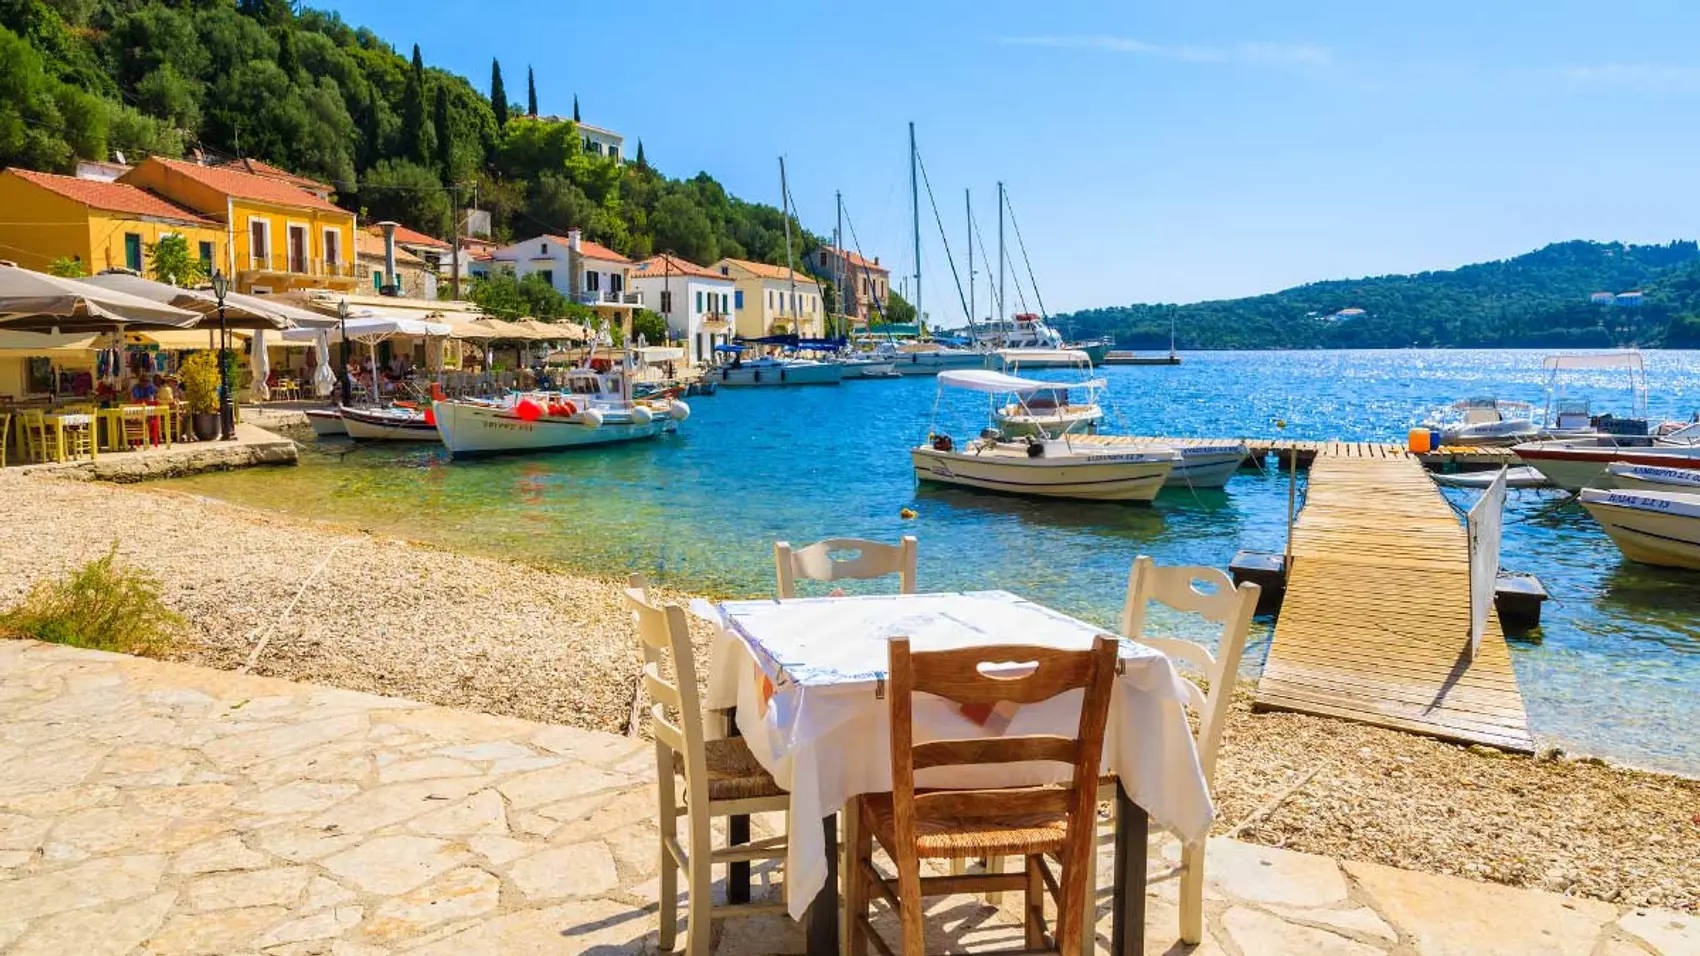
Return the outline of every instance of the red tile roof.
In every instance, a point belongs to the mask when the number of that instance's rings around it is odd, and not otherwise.
[[[581,238],[579,251],[582,257],[624,263],[632,263],[629,258],[600,244],[588,239]],[[542,237],[566,247],[570,247],[570,241],[567,237],[549,234]]]
[[[188,209],[173,203],[149,191],[123,183],[88,180],[22,169],[11,168],[6,171],[24,180],[93,209],[162,218],[185,223],[210,226],[215,224]]]
[[[824,253],[835,255],[842,254],[850,268],[859,270],[864,269],[868,271],[888,274],[889,270],[879,264],[875,261],[867,260],[856,252],[847,250],[841,251],[833,247],[822,247]]]
[[[280,180],[310,191],[334,192],[334,186],[295,174],[276,166],[251,158],[232,158],[211,164],[221,168],[229,168],[276,180]]]
[[[447,250],[451,248],[450,244],[423,233],[398,224],[395,233],[398,245],[421,246],[436,249]],[[381,238],[383,233],[381,226],[370,224],[365,227],[365,231]]]
[[[300,207],[347,214],[347,211],[306,191],[278,180],[229,168],[203,166],[190,162],[151,157],[144,163],[158,163],[170,170],[200,183],[223,194],[239,199],[246,199],[275,205]]]
[[[357,255],[381,259],[385,258],[385,244],[380,233],[376,234],[363,229],[355,238]],[[425,265],[424,261],[401,247],[399,241],[396,251],[397,265],[421,267]]]
[[[779,266],[745,260],[741,260],[728,258],[722,261],[742,268],[762,278],[781,280],[790,280],[793,271],[784,266]],[[815,280],[812,276],[800,269],[795,269],[795,277],[797,282],[815,284]]]
[[[661,254],[636,264],[630,271],[629,278],[676,276],[694,276],[731,282],[730,278],[717,272],[678,257],[665,254]]]

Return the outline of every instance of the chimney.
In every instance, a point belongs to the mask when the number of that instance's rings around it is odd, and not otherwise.
[[[873,260],[873,264],[877,267],[880,263],[880,258],[876,255]]]
[[[581,251],[581,245],[582,235],[581,230],[575,228],[568,231],[567,237],[569,250],[573,252],[577,252]]]
[[[395,296],[400,294],[400,284],[396,264],[395,232],[399,224],[394,221],[382,221],[377,224],[382,228],[384,236],[385,274],[385,283],[380,291],[385,295]]]

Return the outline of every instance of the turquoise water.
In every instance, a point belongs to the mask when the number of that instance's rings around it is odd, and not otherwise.
[[[1242,471],[1223,492],[1168,491],[1152,506],[1039,502],[915,486],[905,448],[926,434],[937,391],[932,379],[910,378],[811,388],[732,390],[692,401],[694,414],[677,435],[639,446],[453,463],[438,447],[308,441],[302,467],[202,475],[172,483],[207,495],[447,544],[614,574],[637,570],[679,587],[725,595],[771,594],[773,540],[803,543],[834,535],[921,538],[921,581],[925,589],[1004,588],[1107,626],[1116,622],[1132,558],[1223,566],[1240,547],[1280,551],[1286,522],[1287,477]],[[1643,765],[1700,775],[1695,730],[1700,698],[1700,574],[1629,565],[1583,510],[1553,492],[1513,492],[1506,517],[1503,565],[1538,574],[1553,595],[1541,631],[1511,645],[1534,731],[1543,742]],[[1105,369],[1114,408],[1110,431],[1178,436],[1274,436],[1278,418],[1289,437],[1397,440],[1431,408],[1473,394],[1541,401],[1540,352],[1377,352],[1190,353],[1182,366]],[[1690,417],[1700,405],[1700,352],[1648,353],[1653,417]],[[1571,394],[1590,394],[1596,411],[1629,409],[1621,372],[1572,377]],[[938,413],[945,431],[970,436],[984,423],[983,398],[948,395]],[[1266,624],[1249,654],[1253,672],[1268,649]],[[1473,493],[1452,492],[1454,502],[1466,507]]]

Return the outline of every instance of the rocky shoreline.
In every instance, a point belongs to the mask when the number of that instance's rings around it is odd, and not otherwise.
[[[167,602],[189,620],[190,634],[173,656],[194,663],[390,695],[502,715],[617,732],[626,729],[638,659],[613,581],[484,557],[229,505],[155,486],[127,487],[6,473],[0,484],[0,606],[9,606],[34,582],[100,556],[116,543],[121,559],[149,569],[162,580]],[[1253,715],[1241,700],[1227,728],[1217,777],[1218,833],[1285,848],[1585,896],[1617,903],[1694,911],[1700,907],[1700,781],[1579,760],[1511,757],[1329,719],[1286,714]],[[707,656],[709,635],[704,627],[693,634],[700,654]]]

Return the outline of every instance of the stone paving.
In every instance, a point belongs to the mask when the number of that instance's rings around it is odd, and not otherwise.
[[[245,954],[353,956],[479,954],[635,954],[656,952],[654,756],[648,744],[618,737],[271,679],[18,641],[0,641],[0,952],[12,954]],[[1177,944],[1173,883],[1155,885],[1149,899],[1149,952],[1277,956],[1288,954],[1475,956],[1530,953],[1605,956],[1700,953],[1700,920],[1676,913],[1645,911],[1218,840],[1208,849],[1208,939],[1196,949]],[[974,952],[1020,942],[1013,913],[969,896],[937,901],[929,923],[938,952]],[[727,956],[801,953],[801,932],[781,917],[726,922],[716,951]],[[1100,924],[1100,951],[1107,951],[1108,918]]]

